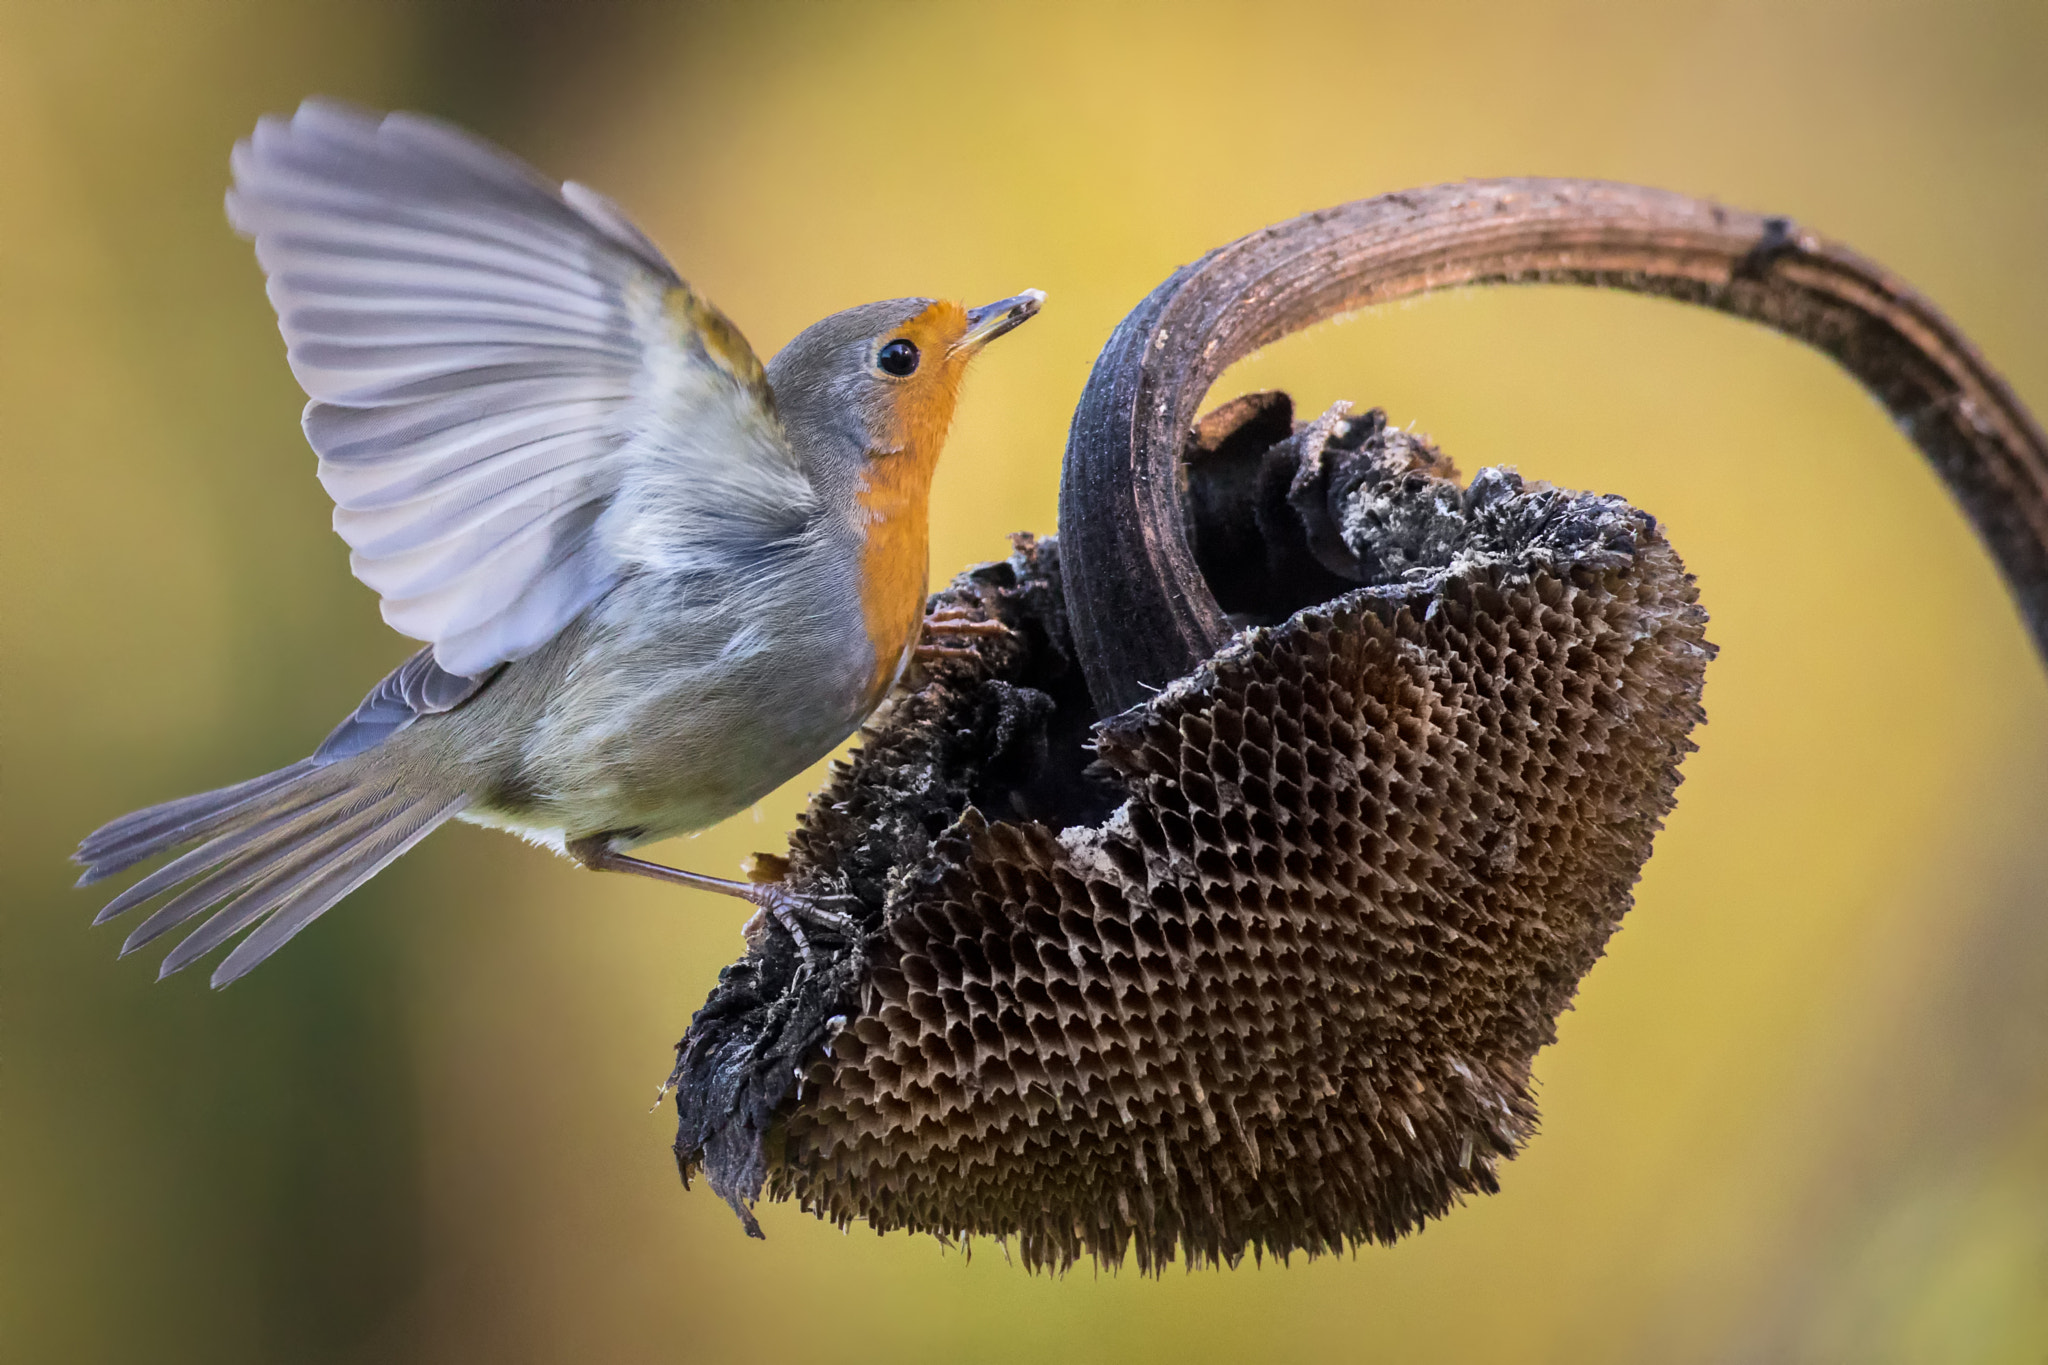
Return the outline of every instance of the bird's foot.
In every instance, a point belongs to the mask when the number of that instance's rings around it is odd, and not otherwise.
[[[961,604],[953,604],[941,608],[929,614],[923,623],[927,636],[947,635],[962,636],[997,636],[1013,634],[1011,628],[1001,621],[980,616],[973,609]]]
[[[743,930],[750,944],[755,943],[769,921],[781,927],[797,946],[801,960],[800,971],[808,972],[816,967],[805,925],[827,929],[849,939],[856,936],[860,927],[852,917],[827,907],[818,896],[792,890],[787,883],[788,860],[775,855],[756,853],[743,860],[742,870],[747,880],[747,899],[757,906],[757,913]]]
[[[914,661],[924,665],[943,660],[978,658],[978,651],[969,643],[946,643],[948,639],[966,641],[982,638],[1002,637],[1014,634],[1010,627],[998,620],[980,617],[963,605],[950,605],[933,612],[925,618],[922,637],[913,652]]]
[[[827,907],[815,897],[789,888],[785,883],[757,884],[748,898],[759,908],[744,930],[750,943],[755,941],[770,920],[788,934],[798,950],[800,977],[816,971],[816,958],[806,926],[813,930],[824,929],[850,940],[858,935],[860,925],[850,916]]]
[[[858,936],[860,924],[850,916],[826,906],[814,895],[794,890],[784,880],[788,867],[786,860],[770,855],[754,854],[745,865],[749,880],[740,881],[711,877],[635,858],[611,849],[608,834],[569,841],[564,847],[571,857],[591,870],[624,872],[746,900],[758,908],[743,930],[749,944],[755,944],[763,927],[764,915],[790,935],[800,954],[800,975],[815,971],[815,958],[804,926],[827,929],[850,940]]]

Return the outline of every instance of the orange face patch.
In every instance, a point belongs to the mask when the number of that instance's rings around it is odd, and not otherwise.
[[[970,353],[951,350],[968,329],[966,310],[958,303],[940,300],[878,339],[878,347],[896,339],[907,340],[917,347],[921,359],[916,372],[891,384],[895,394],[890,449],[894,454],[914,456],[925,467],[927,479],[945,439]]]
[[[919,363],[916,372],[893,382],[886,449],[870,452],[857,500],[865,519],[861,575],[861,599],[866,630],[876,655],[868,702],[880,700],[921,624],[928,572],[928,500],[931,481],[949,428],[964,371],[973,352],[952,350],[968,329],[966,310],[958,303],[941,300],[878,338],[877,348],[899,338],[918,347]]]

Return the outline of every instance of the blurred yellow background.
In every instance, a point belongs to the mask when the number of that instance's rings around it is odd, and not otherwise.
[[[258,270],[220,213],[230,143],[311,91],[444,114],[616,197],[766,354],[816,316],[872,297],[1049,291],[1045,315],[981,362],[935,491],[934,580],[1005,551],[1004,532],[1052,529],[1066,422],[1097,349],[1121,315],[1180,262],[1300,210],[1467,174],[1568,174],[1648,181],[1794,217],[1899,269],[1958,319],[2038,411],[2048,410],[2048,6],[2014,3],[1031,4],[444,5],[0,0],[0,693],[5,911],[0,977],[0,1358],[16,1362],[1097,1361],[1145,1360],[2030,1362],[2048,1355],[2048,690],[1988,560],[1904,439],[1824,360],[1753,328],[1667,304],[1558,290],[1462,294],[1319,329],[1246,364],[1218,389],[1286,385],[1309,410],[1346,396],[1434,434],[1456,460],[1627,496],[1667,521],[1714,615],[1708,725],[1633,912],[1539,1065],[1545,1129],[1489,1197],[1391,1250],[1213,1274],[1026,1276],[994,1249],[837,1231],[778,1205],[753,1243],[708,1191],[677,1186],[671,1111],[647,1112],[688,1016],[741,946],[733,904],[581,872],[503,837],[459,826],[431,840],[244,983],[216,996],[196,971],[157,986],[153,953],[122,962],[62,859],[86,830],[132,807],[256,774],[304,754],[410,646],[385,630],[332,535]],[[779,843],[808,783],[666,855],[713,873]]]

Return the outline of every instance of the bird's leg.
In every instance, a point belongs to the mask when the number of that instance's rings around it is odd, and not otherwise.
[[[590,870],[632,873],[665,882],[744,899],[769,915],[790,934],[806,967],[815,965],[808,939],[802,928],[802,920],[851,936],[859,926],[847,915],[829,910],[790,890],[782,881],[753,882],[724,879],[673,868],[620,853],[609,846],[609,836],[600,834],[566,842],[564,847],[571,857]]]

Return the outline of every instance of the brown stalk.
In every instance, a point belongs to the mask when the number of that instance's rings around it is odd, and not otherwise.
[[[1566,179],[1519,178],[1451,184],[1371,198],[1299,217],[1228,244],[1175,273],[1125,319],[1101,354],[1073,421],[1063,472],[1060,527],[1073,629],[1096,707],[1105,716],[1135,705],[1218,650],[1232,632],[1196,565],[1183,522],[1179,463],[1188,432],[1208,388],[1226,368],[1265,345],[1332,317],[1440,289],[1495,283],[1581,283],[1673,298],[1760,322],[1833,356],[1873,394],[1933,464],[1998,562],[2040,652],[2048,660],[2048,438],[2003,380],[1935,306],[1882,268],[1791,223],[1670,192],[1629,185]]]

